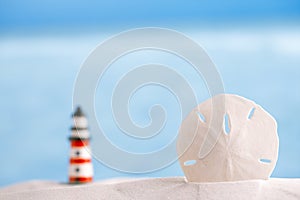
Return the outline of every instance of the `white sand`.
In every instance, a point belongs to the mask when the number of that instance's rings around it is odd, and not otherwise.
[[[156,199],[229,199],[234,200],[255,199],[270,199],[287,200],[300,199],[300,179],[271,179],[267,181],[261,180],[242,181],[236,182],[202,183],[186,183],[182,177],[176,178],[163,178],[141,179],[116,179],[88,184],[82,185],[71,185],[59,183],[43,181],[33,181],[10,186],[0,189],[0,199],[32,199],[30,200],[51,199],[55,200],[62,199],[139,199],[141,200],[145,199],[149,200]]]

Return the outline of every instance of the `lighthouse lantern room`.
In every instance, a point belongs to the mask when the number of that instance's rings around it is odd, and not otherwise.
[[[69,176],[69,183],[87,183],[93,181],[93,168],[91,160],[90,140],[90,136],[88,128],[88,123],[86,117],[79,106],[76,110],[72,116],[74,124],[71,128],[72,133],[69,138],[71,145],[70,157]]]

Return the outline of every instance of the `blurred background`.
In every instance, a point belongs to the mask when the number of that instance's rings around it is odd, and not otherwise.
[[[299,124],[300,102],[300,1],[292,0],[239,1],[235,0],[224,1],[210,0],[176,2],[168,0],[162,1],[115,1],[70,1],[46,0],[42,1],[26,0],[22,1],[12,0],[0,0],[0,90],[1,94],[0,115],[0,158],[0,186],[36,179],[43,179],[63,182],[67,181],[69,146],[67,138],[70,134],[73,86],[82,63],[89,54],[97,45],[113,35],[131,28],[148,27],[162,27],[177,30],[194,40],[205,49],[216,65],[224,82],[225,92],[238,94],[253,100],[262,106],[277,119],[280,142],[279,160],[271,177],[300,177],[300,128]],[[135,152],[150,152],[167,144],[169,139],[176,136],[180,121],[176,114],[178,107],[176,100],[168,91],[153,87],[148,87],[133,96],[130,102],[129,109],[133,120],[142,125],[149,123],[148,108],[155,103],[165,104],[168,115],[169,129],[163,132],[161,138],[139,146],[137,141],[129,141],[124,138],[111,121],[106,121],[105,126],[111,141],[122,148]],[[117,76],[121,65],[129,67],[141,63],[158,62],[173,66],[188,78],[197,93],[200,102],[210,97],[202,78],[194,77],[188,66],[183,68],[184,63],[174,56],[151,51],[129,56],[115,63],[111,69],[116,71],[104,78],[102,85],[97,88],[97,95],[108,95],[114,86],[109,81],[110,77]],[[95,180],[117,177],[148,177],[183,176],[178,161],[163,169],[148,174],[128,174],[116,171],[94,160]],[[96,113],[99,119],[104,119],[109,110],[96,100]],[[137,144],[137,146],[127,144],[129,142]],[[140,98],[147,95],[151,98]],[[93,124],[90,129],[93,134]]]

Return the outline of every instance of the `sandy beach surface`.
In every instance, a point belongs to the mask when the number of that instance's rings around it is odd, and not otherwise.
[[[273,178],[269,180],[255,180],[231,182],[197,183],[187,183],[183,177],[172,177],[170,178],[156,178],[134,179],[114,179],[87,184],[79,185],[71,185],[64,183],[59,183],[47,181],[32,181],[9,186],[0,189],[0,199],[6,200],[13,199],[29,199],[33,200],[44,199],[85,199],[145,199],[201,199],[229,199],[233,200],[248,199],[257,199],[300,200],[300,179],[293,179]]]

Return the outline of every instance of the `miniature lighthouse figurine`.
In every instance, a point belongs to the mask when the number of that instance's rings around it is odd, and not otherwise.
[[[93,178],[93,167],[91,161],[91,155],[89,143],[90,141],[90,135],[88,130],[88,126],[87,119],[79,106],[76,110],[72,117],[74,121],[74,125],[71,129],[72,133],[69,139],[71,143],[70,163],[69,172],[69,183],[84,183],[91,182]]]

